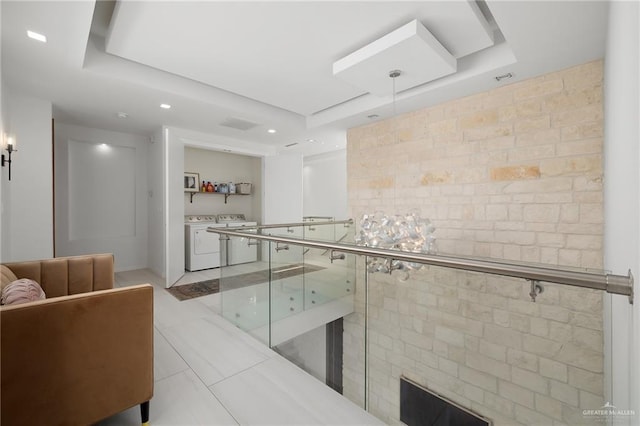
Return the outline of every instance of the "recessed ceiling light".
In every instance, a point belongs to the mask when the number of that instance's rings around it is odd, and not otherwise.
[[[47,39],[45,35],[28,30],[27,31],[27,35],[28,37],[41,42],[46,43],[47,41]]]
[[[125,119],[128,118],[128,114],[124,112],[118,112],[117,111],[116,116],[121,119]]]
[[[171,107],[171,105],[169,104],[164,103],[160,104],[160,107],[164,109],[170,109]]]
[[[312,143],[316,142],[316,140],[314,139],[307,139],[307,142]]]
[[[267,132],[271,134],[277,133],[276,132],[276,130],[274,129],[268,129]]]

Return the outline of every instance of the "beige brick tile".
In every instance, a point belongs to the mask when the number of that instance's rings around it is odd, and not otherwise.
[[[469,384],[464,384],[462,389],[462,393],[465,397],[471,401],[474,401],[480,403],[484,403],[484,391],[480,388],[476,386]]]
[[[467,352],[465,358],[466,365],[471,368],[505,380],[510,380],[510,368],[505,368],[505,364],[483,355],[471,352]]]
[[[523,347],[524,351],[528,352],[542,356],[550,356],[555,357],[564,348],[563,344],[544,338],[536,336],[530,335],[524,335],[523,338]]]
[[[549,324],[549,339],[562,343],[571,340],[573,329],[570,325],[563,323],[552,321]]]
[[[517,405],[515,407],[515,418],[520,422],[527,425],[534,426],[547,426],[553,423],[552,419],[545,415],[521,406]]]
[[[507,347],[491,343],[484,340],[480,340],[479,345],[478,352],[483,355],[501,362],[506,362]]]
[[[604,379],[603,374],[592,372],[570,366],[568,369],[568,383],[572,386],[592,393],[600,396],[604,395]]]
[[[573,332],[571,335],[571,341],[575,344],[594,351],[600,352],[604,350],[604,340],[602,331],[587,328],[579,327],[573,327]]]
[[[598,138],[602,138],[603,134],[603,127],[602,122],[590,122],[586,123],[568,126],[561,128],[561,139],[564,141],[570,141],[579,139]]]
[[[519,120],[514,123],[514,130],[516,134],[521,134],[529,132],[534,132],[550,128],[551,119],[549,114],[541,114],[525,118]]]
[[[529,317],[526,315],[510,313],[509,318],[509,325],[511,329],[518,331],[522,333],[530,333],[530,326]]]
[[[568,378],[568,370],[567,365],[547,358],[541,357],[539,360],[539,371],[542,376],[566,383]]]
[[[498,413],[503,416],[513,416],[514,410],[514,403],[507,399],[499,396],[492,393],[485,393],[484,402],[484,407],[488,407],[494,410]],[[513,420],[504,419],[505,425],[512,425]],[[495,421],[495,416],[488,415]]]
[[[492,308],[474,303],[470,301],[462,301],[460,305],[460,309],[459,313],[464,317],[484,322],[489,322],[493,321],[493,313]]]
[[[587,370],[596,373],[603,373],[603,365],[604,361],[602,352],[592,351],[571,343],[565,343],[560,349],[556,358],[559,361],[575,367]]]
[[[547,416],[551,417],[558,420],[562,420],[562,403],[555,399],[544,396],[536,393],[535,398],[535,407],[537,412],[543,413]]]
[[[432,171],[423,173],[420,179],[420,185],[430,185],[451,183],[454,179],[453,172],[449,171]]]
[[[542,109],[545,111],[560,111],[578,108],[595,104],[602,104],[602,86],[598,84],[593,86],[571,89],[562,92],[551,96],[545,97],[542,103]]]
[[[525,133],[518,133],[515,138],[516,140],[516,146],[529,146],[544,145],[557,144],[561,139],[561,129],[557,128],[544,128],[539,130],[530,130]]]
[[[577,407],[578,405],[578,390],[565,383],[559,382],[555,380],[550,380],[549,382],[550,396],[555,399],[570,405]]]
[[[602,331],[602,316],[597,314],[597,310],[595,313],[571,312],[568,317],[568,322],[573,325],[591,329],[596,330]]]
[[[442,341],[448,344],[460,347],[464,347],[464,335],[462,332],[445,327],[436,326],[435,333],[435,339]]]
[[[438,367],[439,369],[453,377],[457,377],[458,375],[458,363],[452,361],[445,358],[440,357],[438,360]]]
[[[547,264],[556,265],[559,263],[558,258],[558,249],[554,248],[541,247],[540,252],[540,263]]]
[[[536,355],[526,352],[510,348],[507,351],[507,363],[514,366],[531,371],[535,372],[538,368],[538,358]]]
[[[524,220],[527,222],[549,222],[554,223],[558,221],[560,216],[560,205],[547,205],[533,204],[531,205],[524,206]]]
[[[579,407],[584,410],[596,410],[601,408],[606,403],[605,399],[602,395],[594,394],[587,392],[583,390],[579,390]]]
[[[497,393],[497,379],[495,376],[464,366],[459,366],[459,378],[465,382],[472,384],[493,393]]]
[[[600,203],[581,203],[580,206],[580,212],[579,219],[580,223],[587,224],[591,223],[594,224],[600,224],[604,223],[604,218],[603,205]]]
[[[554,113],[551,117],[551,126],[556,128],[586,123],[602,122],[603,114],[602,105],[598,104],[599,105],[592,105],[581,108]]]
[[[485,324],[484,329],[484,339],[489,342],[499,345],[505,346],[509,348],[518,349],[522,349],[523,336],[522,334],[509,328],[491,324]]]
[[[603,297],[601,293],[594,290],[587,291],[583,290],[564,289],[564,290],[561,294],[561,299],[562,305],[574,311],[589,313],[600,312],[602,309]]]
[[[545,319],[538,317],[530,317],[530,330],[531,334],[541,337],[549,337],[549,321]],[[545,295],[547,293],[545,290]]]
[[[560,92],[563,88],[563,82],[559,78],[554,80],[544,81],[526,86],[519,89],[515,91],[513,95],[514,101],[520,101],[533,98],[551,94]]]
[[[529,408],[534,408],[534,393],[531,391],[522,387],[506,381],[500,380],[498,386],[498,394],[503,397],[516,403],[517,404],[525,406]],[[516,405],[516,410],[518,408]]]
[[[487,139],[492,139],[510,136],[513,135],[513,125],[506,123],[498,123],[500,124],[490,125],[474,128],[468,128],[463,131],[463,139],[468,142]]]
[[[549,392],[548,380],[535,372],[530,371],[518,368],[519,367],[512,367],[511,371],[512,381],[525,388],[542,395],[547,395]]]
[[[498,123],[498,111],[495,109],[491,109],[489,110],[484,110],[476,112],[472,114],[463,116],[458,119],[458,127],[461,129],[469,129],[479,127],[483,127],[488,125]]]

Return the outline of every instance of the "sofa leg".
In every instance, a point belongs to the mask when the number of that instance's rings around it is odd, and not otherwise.
[[[145,403],[140,404],[141,416],[142,426],[149,426],[149,413],[150,401],[143,402]]]

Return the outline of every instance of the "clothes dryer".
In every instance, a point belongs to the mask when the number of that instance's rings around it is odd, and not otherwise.
[[[206,228],[213,227],[225,227],[227,224],[218,224],[215,215],[204,215],[200,216],[195,215],[191,216],[185,216],[185,269],[188,271],[196,271],[219,267],[224,264],[225,259],[221,252],[221,247],[219,234],[208,232]]]
[[[227,265],[235,265],[245,263],[253,262],[257,261],[257,246],[253,239],[242,237],[231,237],[226,246],[226,250],[224,244],[222,245],[223,257],[226,257]],[[258,222],[246,220],[245,214],[220,214],[218,217],[218,225],[226,224],[228,228],[239,227],[255,227]],[[257,230],[246,231],[252,233],[257,233]]]

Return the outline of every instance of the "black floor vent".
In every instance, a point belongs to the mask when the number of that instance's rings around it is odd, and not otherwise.
[[[400,385],[400,420],[408,426],[491,426],[492,422],[475,414],[464,408],[414,383],[401,376]]]

